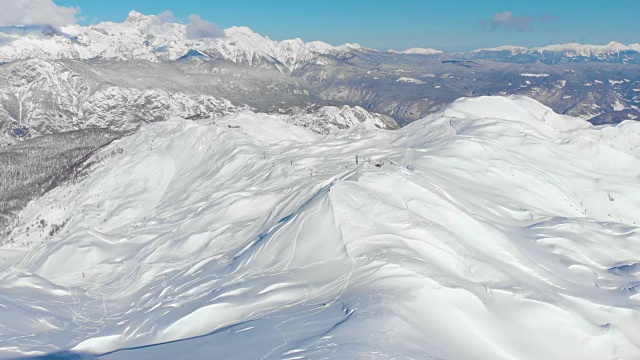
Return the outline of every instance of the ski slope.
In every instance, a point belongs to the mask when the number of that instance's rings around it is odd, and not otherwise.
[[[110,144],[88,163],[80,180],[58,187],[30,204],[21,214],[24,224],[16,228],[0,253],[27,253],[13,265],[3,262],[0,279],[0,359],[52,355],[107,359],[208,358],[285,359],[351,358],[538,359],[636,359],[640,357],[640,228],[640,123],[627,121],[615,126],[594,127],[582,120],[559,115],[532,99],[521,97],[483,97],[458,100],[440,112],[394,131],[363,124],[324,136],[272,117],[245,112],[218,119],[194,122],[180,119],[148,124],[133,135]],[[51,224],[65,224],[59,232],[50,237]]]

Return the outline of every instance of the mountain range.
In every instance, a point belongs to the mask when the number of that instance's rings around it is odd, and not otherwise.
[[[354,52],[373,53],[381,51],[355,44],[346,44],[334,46],[318,41],[304,42],[300,39],[277,41],[261,36],[247,27],[232,27],[215,34],[207,34],[205,38],[195,37],[187,31],[187,25],[173,22],[157,15],[145,15],[132,10],[124,23],[104,22],[91,26],[71,25],[58,29],[48,26],[6,27],[0,29],[0,61],[5,62],[29,58],[64,59],[92,59],[170,61],[188,57],[219,58],[256,67],[275,68],[284,72],[291,72],[305,65],[317,63],[320,56],[329,55],[341,58],[351,56]],[[540,62],[553,64],[567,62],[601,61],[640,64],[640,43],[628,45],[613,42],[604,45],[563,44],[532,48],[509,46],[476,50],[466,53],[445,54],[441,51],[427,48],[411,48],[403,51],[389,50],[390,54],[419,55],[438,55],[456,58],[489,59],[519,62]]]
[[[315,61],[321,55],[345,56],[354,51],[375,51],[355,44],[347,44],[335,46],[316,41],[306,43],[299,39],[275,41],[257,34],[247,27],[233,27],[225,30],[215,37],[201,38],[190,38],[186,25],[162,20],[160,16],[144,15],[133,10],[123,23],[105,22],[90,26],[70,25],[57,30],[47,26],[5,30],[4,45],[0,47],[0,61],[6,62],[29,58],[60,59],[92,59],[170,61],[183,58],[196,57],[208,58],[214,57],[262,68],[275,68],[284,72],[290,72],[305,64]]]
[[[449,54],[426,48],[380,51],[355,44],[334,46],[318,41],[304,42],[300,39],[277,41],[262,36],[245,27],[234,27],[198,37],[188,30],[188,25],[173,22],[163,16],[145,15],[132,11],[123,23],[105,22],[89,26],[72,25],[59,28],[48,26],[5,27],[0,29],[0,61],[7,65],[0,67],[0,95],[3,99],[0,115],[0,127],[6,144],[26,134],[36,135],[62,129],[81,128],[116,122],[156,121],[170,114],[187,117],[249,107],[260,111],[277,112],[291,107],[308,105],[355,106],[392,117],[402,125],[437,111],[458,98],[468,96],[518,94],[533,97],[561,113],[593,119],[597,123],[640,118],[640,44],[625,45],[613,42],[604,46],[571,44],[529,48],[508,46]],[[184,77],[199,78],[197,82],[184,81]],[[101,120],[92,119],[92,113],[103,115]],[[98,107],[115,101],[122,105]],[[133,77],[151,82],[130,81]],[[155,68],[152,76],[147,68]]]
[[[540,47],[529,48],[516,46],[504,46],[493,48],[473,50],[466,56],[470,58],[489,59],[496,59],[504,61],[523,62],[541,62],[549,64],[555,64],[567,62],[585,62],[589,61],[604,62],[614,62],[628,64],[636,64],[640,63],[640,43],[626,45],[613,41],[605,45],[587,45],[575,43],[551,45]]]

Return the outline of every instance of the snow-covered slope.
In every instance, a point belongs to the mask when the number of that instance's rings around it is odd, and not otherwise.
[[[26,138],[65,131],[95,127],[107,127],[113,129],[126,129],[142,122],[160,121],[174,116],[191,117],[218,117],[241,110],[242,106],[235,106],[225,99],[174,87],[174,89],[153,88],[145,87],[143,83],[137,87],[124,87],[94,75],[100,74],[100,67],[84,73],[78,69],[87,70],[83,67],[74,67],[64,63],[39,59],[31,59],[4,65],[0,71],[0,79],[4,81],[0,88],[0,148],[4,144],[14,142],[16,138]]]
[[[353,107],[344,105],[340,107],[334,106],[310,106],[303,108],[294,108],[290,109],[284,114],[279,114],[279,117],[285,121],[292,124],[305,127],[319,134],[327,134],[353,127],[360,124],[364,124],[382,129],[397,129],[398,125],[393,119],[387,116],[370,112],[358,106]]]
[[[346,56],[353,51],[374,51],[355,44],[347,44],[335,46],[316,41],[306,43],[299,39],[286,40],[278,42],[257,34],[247,27],[234,27],[227,29],[218,37],[194,38],[189,36],[186,25],[163,20],[162,16],[144,15],[132,10],[124,23],[105,22],[89,26],[74,25],[62,27],[60,31],[50,31],[50,27],[42,28],[6,28],[0,31],[3,35],[0,50],[0,62],[32,58],[61,59],[117,59],[122,60],[137,59],[153,61],[174,60],[196,53],[206,57],[216,57],[257,67],[278,69],[285,72],[289,72],[304,64],[314,61],[321,55]]]
[[[21,214],[24,224],[13,232],[0,252],[15,260],[21,248],[28,252],[21,263],[0,272],[0,357],[83,354],[89,356],[107,353],[104,359],[304,358],[627,359],[640,358],[640,299],[637,292],[640,275],[640,123],[626,121],[614,127],[594,127],[582,120],[558,115],[541,104],[525,97],[460,99],[441,112],[392,132],[365,124],[324,137],[276,119],[245,113],[211,121],[176,120],[147,124],[130,137],[116,141],[94,156],[82,171],[85,175],[32,202]]]
[[[273,112],[286,111],[290,122],[306,126],[324,134],[366,121],[378,124],[382,128],[397,128],[394,120],[383,115],[370,113],[359,107],[312,106],[300,107],[300,103],[316,102],[318,98],[308,94],[307,87],[279,72],[247,68],[237,69],[227,62],[202,64],[190,62],[168,63],[151,63],[144,61],[119,62],[113,61],[89,62],[30,59],[13,62],[0,67],[0,148],[19,139],[78,129],[101,127],[124,129],[145,122],[161,121],[173,117],[181,117],[189,119],[215,118],[249,108]],[[227,100],[226,96],[233,96],[234,104]]]

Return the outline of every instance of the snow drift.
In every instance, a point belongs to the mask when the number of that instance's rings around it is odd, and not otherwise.
[[[28,250],[22,261],[0,272],[0,358],[54,354],[112,359],[147,358],[413,358],[523,359],[528,358],[634,359],[640,357],[640,228],[640,123],[626,121],[616,126],[594,127],[580,119],[558,115],[536,101],[524,97],[460,99],[441,112],[392,132],[363,124],[325,136],[274,118],[250,113],[197,122],[179,119],[145,125],[134,135],[114,142],[85,164],[83,178],[57,188],[32,203],[20,214],[25,224],[15,229],[3,252]],[[51,236],[51,224],[64,226]]]

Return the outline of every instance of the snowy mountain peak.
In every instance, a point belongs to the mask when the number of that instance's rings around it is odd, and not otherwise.
[[[363,46],[357,43],[346,43],[336,47],[336,49],[344,51],[349,51],[354,50],[352,51],[367,52],[379,52],[379,50],[374,49]]]
[[[129,23],[138,22],[142,21],[147,20],[155,19],[156,17],[152,15],[145,15],[137,11],[133,10],[131,11],[130,11],[125,21]]]
[[[618,42],[612,41],[604,45],[595,45],[575,43],[555,44],[539,47],[530,48],[518,46],[503,46],[492,48],[479,49],[471,51],[469,55],[474,58],[485,58],[505,60],[514,60],[517,62],[526,61],[531,62],[539,61],[550,64],[565,62],[604,61],[606,62],[627,63],[640,61],[640,48],[637,44],[625,45]]]
[[[605,44],[605,48],[613,52],[634,51],[634,50],[631,45],[625,45],[621,43],[613,41],[612,41],[606,45]]]
[[[629,47],[619,42],[613,41],[611,41],[605,46],[609,47],[626,48],[628,48]]]
[[[388,51],[389,53],[404,54],[409,54],[428,55],[432,55],[444,53],[442,51],[433,49],[431,48],[423,48],[413,47],[415,48],[410,48],[402,51],[398,51],[391,49]]]
[[[491,48],[485,48],[473,50],[472,53],[476,53],[484,51],[494,52],[509,51],[515,54],[537,53],[550,52],[567,52],[582,56],[589,56],[595,54],[611,53],[615,52],[634,51],[634,49],[638,44],[625,45],[618,42],[612,41],[604,45],[595,45],[575,43],[555,44],[539,47],[530,48],[519,46],[502,46]]]
[[[533,51],[539,52],[550,51],[558,51],[573,52],[585,56],[589,56],[592,54],[596,54],[627,51],[632,50],[629,46],[613,41],[605,45],[589,45],[576,43],[560,44],[551,45],[530,49]]]
[[[29,58],[62,59],[116,59],[120,60],[137,59],[153,61],[171,61],[179,59],[192,50],[211,58],[219,58],[256,67],[277,69],[284,72],[290,72],[302,65],[314,61],[318,57],[324,55],[341,56],[356,51],[374,51],[357,44],[345,44],[337,47],[317,41],[306,43],[298,38],[289,40],[275,41],[259,34],[245,26],[235,26],[224,30],[224,36],[194,39],[187,31],[187,25],[164,21],[155,15],[145,15],[135,10],[130,12],[124,23],[105,22],[90,26],[73,25],[64,27],[61,32],[49,30],[40,34],[30,34],[32,32],[0,30],[3,36],[3,41],[0,45],[0,63]]]
[[[472,50],[471,53],[476,53],[484,51],[498,52],[503,51],[509,51],[513,53],[525,52],[529,50],[529,48],[520,46],[506,45],[502,45],[504,46],[500,46],[491,48],[484,48]]]
[[[261,36],[255,32],[250,28],[246,26],[233,26],[225,30],[225,35],[230,36],[254,36],[256,35]]]

